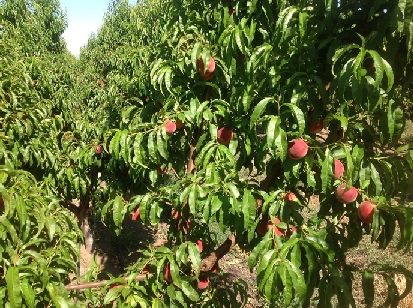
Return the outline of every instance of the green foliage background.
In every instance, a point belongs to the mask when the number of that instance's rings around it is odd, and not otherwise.
[[[257,267],[258,290],[273,304],[283,292],[285,307],[296,301],[304,308],[316,294],[317,307],[330,307],[334,297],[341,307],[354,306],[351,275],[361,270],[346,263],[345,251],[358,245],[364,232],[368,232],[381,248],[386,248],[398,227],[401,233],[398,249],[407,249],[413,240],[412,209],[406,198],[413,189],[413,155],[409,145],[398,144],[409,111],[412,80],[413,1],[364,1],[190,0],[144,0],[133,6],[122,0],[110,2],[102,29],[88,41],[78,60],[69,54],[61,36],[67,25],[64,13],[56,0],[2,0],[0,4],[0,149],[0,193],[5,206],[0,219],[0,296],[7,307],[107,305],[114,301],[121,307],[186,307],[192,305],[212,307],[240,306],[246,298],[245,284],[236,281],[231,288],[196,288],[200,276],[218,277],[202,261],[222,243],[215,243],[208,234],[208,224],[217,221],[222,231],[232,231],[239,246],[250,253],[249,267]],[[129,269],[128,275],[137,275],[146,264],[151,264],[150,276],[142,281],[114,279],[120,288],[85,293],[76,300],[63,288],[79,257],[75,243],[82,237],[69,210],[76,213],[72,199],[79,200],[81,208],[90,204],[116,234],[120,234],[123,220],[139,206],[143,223],[156,225],[162,218],[170,220],[169,241],[163,248],[145,251],[143,259]],[[263,238],[255,230],[261,219],[280,217],[279,228],[295,230],[290,237],[267,233]],[[339,202],[333,192],[344,182],[359,189],[357,201],[345,205]],[[368,199],[377,204],[372,225],[362,224],[357,215],[357,204]],[[302,137],[310,147],[305,158],[296,161],[288,158],[288,143]],[[213,80],[204,81],[198,71],[197,58],[206,63],[212,56],[216,61]],[[372,302],[371,284],[375,273],[383,274],[382,269],[373,266],[363,273],[366,302]],[[228,147],[217,142],[217,129],[230,126],[235,135]],[[323,140],[310,132],[311,121],[321,118],[329,133]],[[319,195],[321,209],[308,220],[303,217],[312,195]],[[343,179],[334,179],[333,159],[339,159],[346,165]],[[185,122],[172,136],[165,133],[166,120]],[[282,197],[292,190],[299,200],[291,205]],[[170,266],[173,283],[165,281],[164,268]],[[171,219],[171,205],[180,213],[178,223]],[[397,303],[400,295],[389,292],[388,303]],[[193,242],[204,240],[205,248],[201,253]],[[167,176],[156,171],[167,167],[172,172]],[[104,153],[96,154],[97,145],[103,145]],[[410,282],[413,274],[400,269]],[[389,274],[386,278],[391,290],[394,283]],[[103,190],[99,185],[102,178],[107,184]],[[191,228],[184,227],[190,219]]]

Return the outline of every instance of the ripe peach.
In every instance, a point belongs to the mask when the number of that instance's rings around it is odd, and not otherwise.
[[[256,232],[262,236],[263,236],[269,231],[267,230],[273,229],[273,232],[280,236],[284,234],[285,230],[274,225],[282,221],[277,217],[276,217],[272,220],[268,220],[267,218],[263,218],[259,223],[256,230],[258,231]]]
[[[172,208],[171,213],[172,218],[176,220],[179,219],[180,214],[179,213],[175,208]]]
[[[287,239],[291,237],[291,235],[298,229],[294,226],[293,226],[285,232],[285,236]]]
[[[169,119],[166,123],[165,127],[166,131],[166,133],[169,135],[171,135],[175,132],[177,127],[175,122],[169,121]]]
[[[213,78],[214,76],[215,65],[215,61],[213,57],[210,57],[209,59],[209,63],[207,68],[205,72],[205,66],[201,58],[198,58],[197,61],[198,66],[198,70],[200,74],[202,79],[207,80],[209,80]]]
[[[199,289],[201,289],[202,290],[208,287],[209,283],[209,279],[208,277],[204,275],[200,275],[199,278],[198,290]]]
[[[310,133],[315,134],[320,133],[322,131],[323,127],[323,119],[324,118],[320,117],[318,122],[316,124],[311,118],[310,123]]]
[[[136,221],[138,221],[139,223],[140,219],[140,210],[139,205],[134,211],[133,215],[132,213],[131,216],[131,220]]]
[[[306,156],[308,150],[308,146],[305,141],[301,139],[297,139],[290,142],[288,148],[288,155],[291,159],[296,160],[298,160]]]
[[[358,195],[358,192],[356,188],[352,187],[350,187],[347,191],[346,188],[346,183],[344,183],[338,187],[335,193],[336,196],[339,201],[345,204],[350,203],[355,201]]]
[[[147,264],[142,268],[141,272],[144,274],[149,273],[151,269],[151,264]]]
[[[165,166],[164,169],[160,169],[162,168],[159,166],[156,167],[157,173],[157,174],[161,175],[166,173],[168,170],[168,166]]]
[[[230,141],[233,137],[233,132],[231,128],[227,127],[221,127],[218,131],[217,135],[217,139],[220,144],[226,145],[228,146],[230,142]]]
[[[333,135],[332,142],[336,142],[342,140],[344,137],[344,130],[343,128],[339,128],[336,132],[336,134],[334,137]]]
[[[334,176],[337,180],[338,179],[343,175],[344,171],[344,166],[340,160],[336,159],[334,159]]]
[[[196,244],[198,247],[200,252],[204,251],[203,250],[203,244],[202,240],[198,240],[197,239]]]
[[[360,219],[363,223],[369,224],[372,223],[373,219],[374,211],[376,207],[377,206],[369,201],[364,201],[359,205],[358,210],[358,215]]]
[[[262,219],[257,226],[256,230],[259,235],[264,236],[267,232],[269,230],[268,223],[268,219]]]
[[[176,122],[176,128],[179,129],[185,126],[184,122],[180,119],[179,118]]]
[[[284,195],[284,200],[288,202],[297,202],[298,200],[297,196],[292,192],[289,192]]]
[[[103,149],[101,145],[97,145],[96,148],[95,154],[96,153],[97,154],[101,154]]]
[[[164,277],[166,281],[171,282],[172,282],[172,277],[170,271],[170,265],[168,262],[165,267],[165,272]]]
[[[284,235],[285,231],[285,229],[280,228],[275,225],[276,224],[282,221],[277,217],[275,217],[272,224],[272,221],[270,225],[271,226],[273,226],[273,232],[278,235],[280,236]]]

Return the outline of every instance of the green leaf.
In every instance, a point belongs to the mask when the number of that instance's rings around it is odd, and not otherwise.
[[[387,78],[387,82],[388,86],[387,87],[386,92],[389,92],[393,86],[394,82],[394,73],[392,68],[388,62],[384,59],[382,59],[384,71],[386,74]]]
[[[109,147],[109,151],[114,157],[118,159],[119,157],[120,146],[119,141],[122,135],[122,131],[118,130],[115,135],[111,140]]]
[[[275,149],[278,151],[277,156],[282,160],[280,161],[285,161],[285,160],[287,156],[287,150],[288,146],[287,141],[287,135],[285,131],[280,127],[277,127],[276,130],[276,136],[274,142]]]
[[[372,50],[367,50],[367,51],[372,57],[374,61],[375,73],[375,79],[374,86],[377,87],[380,85],[383,77],[384,72],[384,68],[383,61],[381,57],[376,51]]]
[[[121,196],[116,196],[113,203],[113,213],[112,211],[113,216],[113,220],[116,226],[119,227],[120,227],[123,221],[125,212],[125,209],[123,200]]]
[[[180,287],[183,292],[190,300],[195,301],[195,302],[200,300],[199,297],[198,293],[191,285],[188,281],[183,281],[180,285]]]
[[[154,139],[155,141],[155,135],[154,131],[153,131],[149,133],[148,138],[148,143],[147,145],[149,154],[151,158],[155,161],[157,161],[157,151],[156,149]]]
[[[201,259],[199,249],[197,245],[191,242],[188,242],[188,253],[193,267],[196,272],[199,272],[201,264]]]
[[[21,308],[22,306],[22,299],[20,285],[19,276],[19,272],[18,268],[14,267],[8,267],[7,270],[5,277],[6,283],[7,284],[8,298],[10,304],[10,308]]]
[[[289,103],[285,103],[281,106],[285,106],[291,109],[292,112],[296,119],[298,127],[298,132],[301,136],[302,135],[305,129],[306,123],[305,117],[303,113],[299,107],[293,104]]]
[[[346,53],[352,50],[353,49],[360,49],[360,46],[356,44],[349,44],[337,50],[332,58],[332,73],[335,77],[336,75],[334,69],[336,62]]]
[[[199,188],[197,184],[194,184],[190,186],[190,190],[188,199],[188,203],[190,208],[190,212],[194,215],[198,214],[197,213],[197,207],[196,207],[199,194]]]
[[[255,219],[256,213],[256,201],[250,190],[246,189],[244,190],[243,201],[243,206],[242,210],[244,217],[244,229],[248,229]]]
[[[260,101],[254,109],[250,120],[250,128],[252,129],[255,125],[257,121],[264,111],[268,103],[274,100],[273,98],[269,97],[270,98],[265,98]]]
[[[325,152],[325,158],[321,166],[321,172],[322,190],[324,194],[328,194],[326,193],[331,189],[332,185],[332,180],[334,175],[333,172],[333,168],[334,160],[331,152],[329,148],[327,148]]]
[[[372,305],[374,300],[375,289],[374,284],[374,275],[371,271],[367,270],[365,270],[362,275],[362,286],[364,294],[365,299],[365,303],[368,305]]]
[[[166,147],[166,143],[163,137],[163,133],[161,133],[165,130],[159,129],[157,132],[157,148],[160,155],[167,160],[168,160],[168,153],[165,149]]]
[[[255,265],[259,262],[259,257],[265,254],[269,249],[272,242],[271,232],[267,232],[266,234],[260,242],[255,246],[250,255],[248,259],[248,266],[251,271]]]
[[[29,281],[26,277],[21,283],[21,289],[23,296],[24,300],[25,298],[25,303],[28,307],[33,308],[35,307],[35,293],[29,282]]]

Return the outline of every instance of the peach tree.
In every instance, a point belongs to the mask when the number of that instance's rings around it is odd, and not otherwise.
[[[397,249],[408,249],[412,241],[411,217],[412,211],[407,198],[412,189],[413,160],[409,145],[398,143],[405,124],[412,79],[412,1],[269,1],[144,1],[131,8],[119,0],[107,27],[83,52],[84,56],[113,47],[102,69],[118,88],[130,86],[114,115],[119,125],[105,132],[105,151],[114,159],[124,161],[132,174],[138,174],[142,192],[123,201],[119,198],[102,206],[102,215],[112,215],[114,222],[139,208],[139,216],[144,224],[157,224],[164,216],[169,218],[169,241],[164,247],[146,252],[144,258],[129,270],[131,274],[148,273],[145,281],[131,280],[106,294],[104,301],[146,306],[151,302],[156,307],[197,305],[216,306],[241,305],[245,298],[245,286],[238,281],[230,289],[217,282],[215,270],[219,260],[236,244],[250,253],[249,266],[256,269],[258,290],[273,304],[282,298],[284,307],[294,303],[304,306],[330,307],[333,298],[341,306],[355,306],[352,290],[353,276],[362,273],[366,303],[372,303],[374,295],[373,276],[384,275],[389,291],[386,305],[400,299],[390,273],[401,272],[411,281],[412,275],[406,269],[371,264],[359,268],[346,262],[346,251],[359,245],[364,233],[382,249],[386,248],[398,228],[401,234]],[[217,242],[207,225],[214,222],[231,234],[226,242]],[[174,179],[172,183],[165,181],[167,169]],[[318,196],[319,206],[311,205],[312,196]],[[110,43],[109,31],[116,32],[115,42]],[[127,22],[121,23],[120,14],[126,17]]]

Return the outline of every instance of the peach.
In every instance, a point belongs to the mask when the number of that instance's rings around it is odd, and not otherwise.
[[[202,240],[198,240],[197,239],[196,244],[198,247],[200,252],[204,251],[203,250],[203,244]]]
[[[161,175],[166,173],[168,170],[168,166],[165,166],[164,169],[160,169],[162,168],[159,166],[156,167],[157,173],[157,174]]]
[[[289,192],[284,195],[284,200],[288,202],[297,202],[298,200],[297,196],[292,192]]]
[[[140,221],[140,210],[139,205],[134,211],[133,215],[132,213],[131,216],[131,220],[136,221]]]
[[[336,134],[334,137],[333,135],[332,142],[336,142],[342,140],[344,137],[344,130],[343,128],[339,128],[336,132]]]
[[[170,271],[170,265],[168,262],[165,267],[165,272],[164,277],[166,281],[171,282],[172,282],[172,277]]]
[[[296,233],[297,228],[294,226],[293,226],[285,232],[285,236],[288,240],[295,231]]]
[[[103,149],[101,145],[97,145],[96,148],[95,153],[97,154],[101,154]]]
[[[364,201],[359,205],[358,210],[358,215],[360,219],[363,223],[369,224],[372,223],[374,214],[374,211],[376,207],[377,206],[369,201]]]
[[[200,275],[199,278],[198,290],[199,289],[201,289],[202,290],[208,287],[209,283],[209,279],[208,277],[204,275]]]
[[[301,139],[297,139],[297,140],[292,141],[289,143],[288,150],[288,155],[291,159],[296,160],[298,160],[306,156],[308,150],[308,146],[305,141]]]
[[[0,211],[4,211],[5,209],[4,201],[3,198],[0,197]]]
[[[145,274],[150,272],[151,268],[151,264],[147,264],[142,268],[141,272]]]
[[[282,221],[277,217],[275,217],[273,221],[273,224],[271,221],[270,227],[273,226],[273,232],[278,235],[280,236],[284,235],[285,229],[280,228],[275,225],[276,224]]]
[[[171,135],[175,132],[177,127],[175,122],[169,121],[169,119],[166,123],[165,127],[166,131],[166,133],[169,135]]]
[[[341,177],[345,171],[344,166],[340,160],[336,159],[334,159],[334,177],[337,179],[341,178]]]
[[[180,214],[179,213],[175,208],[172,208],[171,213],[172,218],[176,220],[179,219]]]
[[[267,232],[269,230],[268,223],[269,222],[268,219],[262,219],[257,226],[257,228],[256,230],[259,235],[264,236]]]
[[[205,66],[201,58],[198,58],[197,61],[198,66],[198,70],[200,74],[202,79],[207,80],[211,80],[214,76],[215,65],[215,61],[213,57],[210,57],[207,69],[205,71]]]
[[[233,137],[233,132],[231,128],[227,127],[221,127],[218,131],[217,135],[217,139],[220,144],[226,145],[228,146],[230,142]]]
[[[352,187],[350,187],[347,191],[346,188],[346,183],[344,183],[338,187],[335,193],[336,196],[339,201],[345,204],[350,203],[355,201],[358,195],[358,192],[356,188]]]
[[[311,118],[310,125],[310,133],[315,134],[320,133],[322,131],[323,127],[323,118],[320,117],[318,122],[316,124]]]
[[[263,218],[259,223],[256,230],[258,231],[256,232],[262,236],[263,236],[269,231],[267,230],[273,229],[273,232],[280,236],[284,235],[285,230],[274,225],[282,221],[277,217],[275,217],[272,221],[267,219],[268,218]]]
[[[185,126],[184,122],[182,120],[178,119],[176,122],[176,128],[179,129]]]

